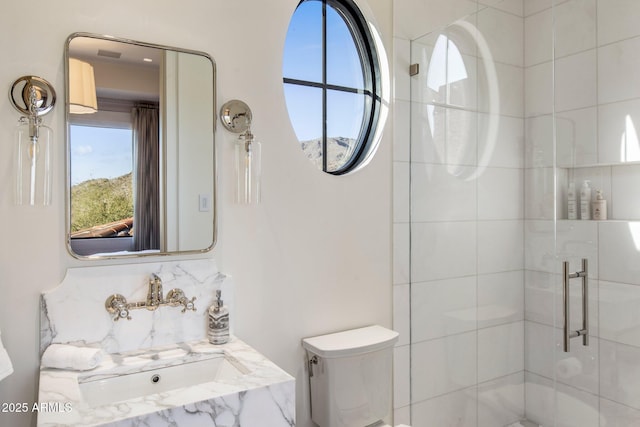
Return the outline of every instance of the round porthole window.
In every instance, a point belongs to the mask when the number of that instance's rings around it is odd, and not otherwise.
[[[379,55],[374,37],[363,14],[352,0],[301,0],[291,19],[285,43],[283,66],[284,92],[290,119],[301,148],[310,161],[319,169],[330,174],[339,175],[347,173],[366,163],[375,150],[378,137],[378,123],[381,117],[382,95]]]

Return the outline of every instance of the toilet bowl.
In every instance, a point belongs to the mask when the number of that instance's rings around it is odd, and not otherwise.
[[[311,402],[311,418],[319,427],[347,427],[384,426],[391,413],[392,393],[393,346],[398,338],[398,333],[380,326],[376,325],[304,339],[302,343],[307,355]]]

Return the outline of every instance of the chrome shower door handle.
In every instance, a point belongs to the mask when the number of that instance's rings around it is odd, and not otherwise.
[[[582,260],[582,293],[583,297],[582,301],[583,315],[583,329],[584,333],[582,334],[583,340],[583,346],[589,346],[589,301],[588,278],[588,261],[585,257]]]
[[[563,330],[563,352],[570,352],[570,299],[569,274],[569,262],[565,261],[563,264],[563,323],[564,321]]]
[[[577,337],[582,336],[584,346],[589,346],[589,314],[588,279],[588,259],[582,258],[582,271],[573,273],[569,273],[569,262],[563,262],[563,308],[564,318],[563,341],[563,348],[564,352],[570,352],[570,339]],[[582,308],[583,314],[582,329],[575,331],[570,331],[570,278],[582,278]]]

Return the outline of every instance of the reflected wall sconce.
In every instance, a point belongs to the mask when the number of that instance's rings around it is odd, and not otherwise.
[[[56,99],[56,94],[51,84],[42,78],[34,76],[23,76],[14,82],[10,90],[9,97],[14,108],[24,115],[20,117],[15,134],[16,146],[14,196],[16,205],[41,205],[46,206],[51,203],[52,177],[52,142],[53,134],[51,128],[43,125],[41,116],[45,115],[53,109]]]
[[[261,200],[261,144],[256,141],[250,129],[252,118],[252,114],[250,109],[246,103],[238,100],[232,100],[227,102],[222,106],[220,115],[223,126],[229,131],[233,133],[240,134],[235,144],[235,164],[236,184],[235,201],[240,204],[258,204]]]
[[[69,58],[69,112],[73,114],[91,114],[97,112],[98,108],[93,66],[88,63],[74,58]]]

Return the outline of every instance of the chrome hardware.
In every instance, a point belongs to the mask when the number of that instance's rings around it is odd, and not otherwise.
[[[12,106],[21,113],[26,116],[34,119],[46,114],[52,110],[56,101],[56,94],[52,85],[44,79],[34,76],[22,76],[14,82],[10,90],[9,96]]]
[[[318,356],[316,355],[315,355],[309,359],[309,376],[310,378],[313,377],[313,365],[317,365],[319,362]]]
[[[582,258],[582,271],[573,273],[569,273],[569,262],[563,262],[563,303],[564,321],[563,346],[564,352],[570,352],[570,339],[582,336],[584,346],[589,346],[589,312],[588,305],[589,301],[588,294],[588,259]],[[574,278],[582,278],[582,306],[583,316],[582,329],[575,331],[570,331],[570,296],[569,281]]]
[[[160,306],[183,307],[182,312],[197,310],[194,302],[196,297],[188,299],[182,290],[177,288],[172,289],[167,293],[166,300],[163,294],[162,279],[157,275],[153,273],[149,283],[149,287],[146,301],[133,303],[128,303],[125,297],[119,294],[115,294],[108,297],[105,303],[105,308],[110,314],[114,315],[113,320],[116,321],[123,319],[131,320],[131,317],[128,312],[133,309],[146,308],[147,310],[154,311]]]
[[[221,124],[229,131],[235,133],[243,133],[249,130],[252,120],[252,113],[250,107],[242,101],[233,99],[227,102],[221,107],[220,116]]]
[[[131,320],[131,316],[129,314],[129,305],[126,300],[125,297],[119,294],[114,294],[107,298],[105,305],[106,310],[111,314],[115,315],[113,319],[115,322],[122,318],[126,318],[127,320]]]
[[[181,289],[171,289],[167,294],[165,302],[170,306],[182,306],[183,308],[181,312],[184,313],[189,310],[193,311],[197,311],[194,302],[197,297],[194,297],[189,300]]]

